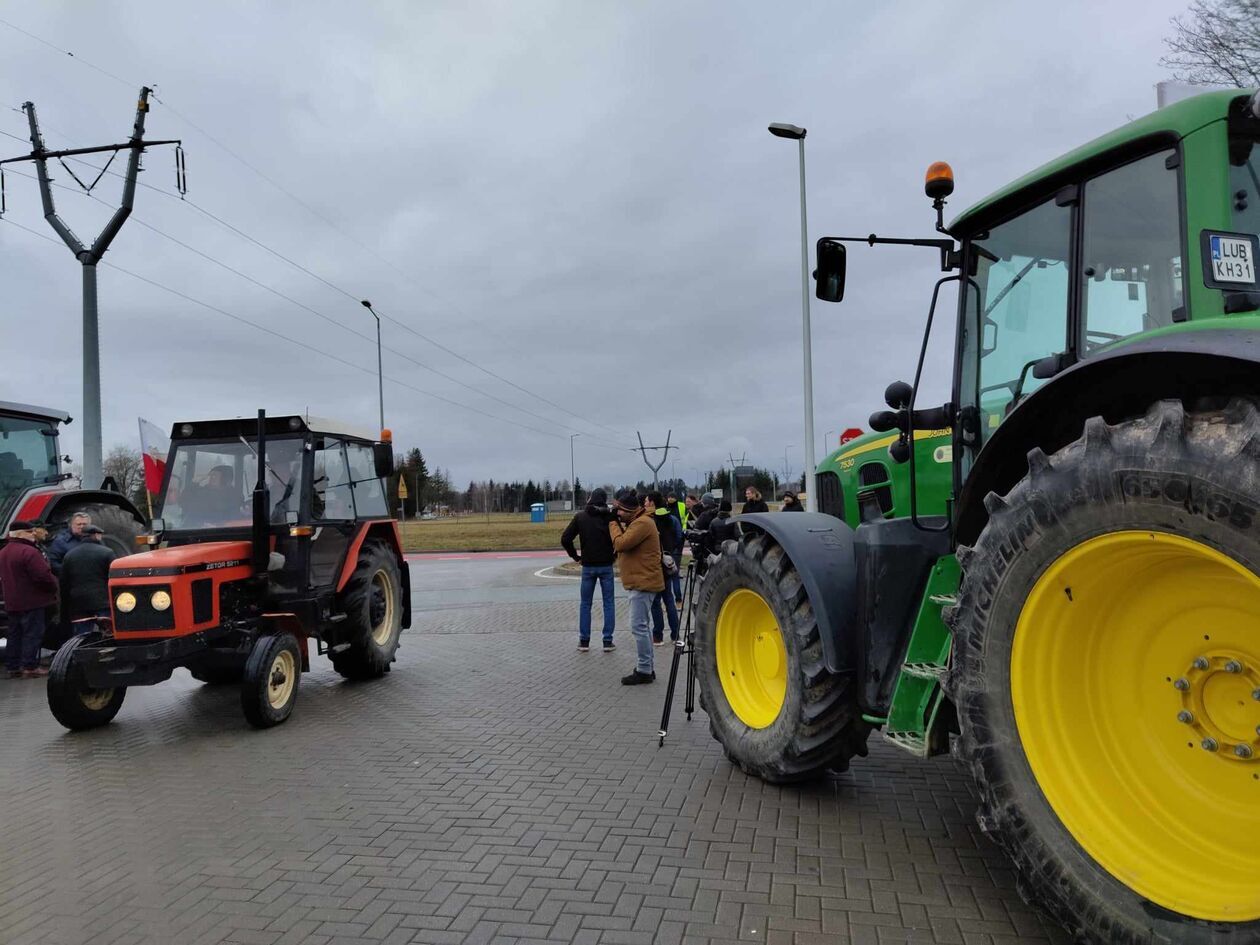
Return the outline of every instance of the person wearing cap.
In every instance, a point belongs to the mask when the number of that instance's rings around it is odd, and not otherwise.
[[[661,555],[661,546],[656,525],[644,509],[634,489],[624,489],[618,492],[614,506],[617,518],[609,523],[608,529],[618,560],[622,583],[629,595],[631,628],[636,644],[637,660],[635,670],[621,679],[622,685],[636,685],[653,682],[655,678],[650,613],[653,598],[665,589]]]
[[[77,635],[96,629],[97,625],[92,618],[107,617],[110,612],[108,584],[110,566],[116,556],[113,550],[102,543],[104,530],[94,524],[83,529],[83,541],[68,552],[63,560],[61,576],[62,611],[71,623],[72,632]]]
[[[10,678],[47,676],[47,671],[39,667],[39,656],[45,630],[45,609],[56,602],[58,582],[35,540],[36,523],[20,520],[11,524],[7,540],[0,547],[0,591],[3,595],[8,618],[6,653],[6,667]]]
[[[578,652],[589,652],[593,598],[596,584],[600,586],[603,608],[603,651],[609,652],[616,648],[613,639],[615,624],[614,571],[614,553],[608,525],[613,513],[607,507],[606,491],[596,487],[590,492],[585,509],[577,512],[561,536],[561,544],[570,557],[582,566],[580,595]]]

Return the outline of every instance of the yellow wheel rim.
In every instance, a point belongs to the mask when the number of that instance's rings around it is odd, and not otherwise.
[[[1199,542],[1171,534],[1126,531],[1088,540],[1059,557],[1038,580],[1019,615],[1011,658],[1011,695],[1020,740],[1039,786],[1058,817],[1086,852],[1116,879],[1155,904],[1186,916],[1212,921],[1241,922],[1260,918],[1260,645],[1260,578],[1234,560]]]
[[[778,624],[768,603],[757,592],[739,588],[726,598],[718,614],[715,636],[715,649],[718,674],[727,700],[737,717],[750,728],[761,729],[770,726],[778,717],[784,704],[787,686],[787,652]]]
[[[297,683],[297,671],[296,662],[291,651],[286,649],[280,651],[274,659],[268,674],[268,701],[272,709],[279,710],[287,704]]]
[[[392,578],[386,570],[380,569],[373,576],[369,602],[369,614],[372,621],[372,639],[378,645],[383,646],[388,643],[394,631],[395,613],[395,597]]]
[[[107,707],[112,697],[114,690],[110,689],[85,689],[80,691],[79,696],[82,705],[90,711],[101,711]]]

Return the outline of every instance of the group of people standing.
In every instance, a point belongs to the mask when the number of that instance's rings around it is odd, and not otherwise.
[[[85,512],[74,513],[64,530],[44,549],[48,531],[39,523],[21,520],[14,521],[0,547],[0,592],[3,596],[8,625],[5,653],[6,668],[9,678],[39,678],[48,674],[40,665],[40,653],[50,616],[59,613],[62,621],[68,623],[72,633],[84,633],[96,628],[96,620],[109,614],[108,574],[116,553],[101,542],[105,532]]]
[[[615,626],[614,563],[629,598],[631,630],[636,644],[636,663],[633,671],[621,679],[622,685],[639,685],[655,681],[653,648],[664,645],[666,625],[672,642],[680,639],[680,615],[684,606],[681,567],[687,529],[706,532],[715,520],[731,517],[732,504],[707,492],[699,498],[689,493],[683,499],[653,491],[641,496],[634,489],[619,490],[610,506],[605,489],[592,489],[585,508],[577,512],[562,534],[560,543],[569,556],[582,566],[580,592],[578,652],[587,653],[590,649],[595,586],[600,588],[603,609],[602,648],[606,654],[616,649],[613,637]],[[740,514],[770,511],[759,491],[750,485]],[[798,497],[790,492],[783,496],[783,511],[802,511]]]

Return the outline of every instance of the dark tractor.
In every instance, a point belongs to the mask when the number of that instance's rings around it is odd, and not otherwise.
[[[394,469],[388,430],[378,442],[331,423],[301,416],[265,417],[261,411],[257,420],[217,420],[175,424],[148,551],[114,563],[110,575],[111,626],[68,640],[55,655],[48,680],[49,705],[59,722],[73,731],[105,725],[118,713],[128,687],[163,682],[180,666],[206,684],[239,684],[244,716],[261,729],[284,722],[294,708],[301,673],[309,669],[311,638],[343,677],[354,680],[378,678],[391,670],[402,630],[410,626],[410,586],[396,522],[389,517],[384,480]]]
[[[120,557],[136,552],[135,540],[147,530],[147,519],[108,478],[99,489],[66,489],[71,474],[64,471],[58,436],[59,426],[72,422],[65,410],[0,401],[0,537],[6,534],[12,521],[26,520],[41,524],[53,534],[63,528],[74,513],[85,512],[106,532],[104,540]],[[54,648],[63,640],[64,630],[51,621],[45,639],[45,647]],[[0,638],[5,635],[6,614],[0,605]]]

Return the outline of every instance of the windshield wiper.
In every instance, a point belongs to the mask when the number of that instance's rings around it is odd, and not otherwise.
[[[992,301],[985,309],[983,314],[986,318],[1006,296],[1027,274],[1037,263],[1044,261],[1044,257],[1039,256],[1034,258],[1026,265],[1009,281]]]
[[[272,467],[270,462],[264,461],[263,465],[266,469],[275,479],[281,486],[287,486],[285,482]],[[249,449],[257,462],[258,457],[258,453],[246,439],[242,436],[238,436],[239,441]]]

